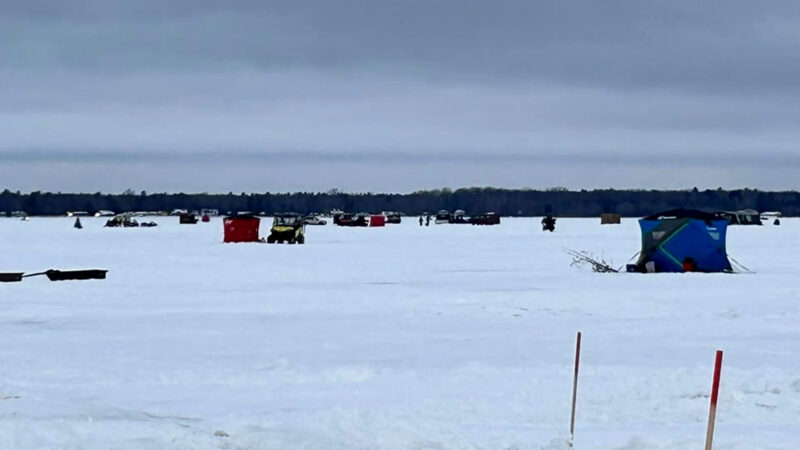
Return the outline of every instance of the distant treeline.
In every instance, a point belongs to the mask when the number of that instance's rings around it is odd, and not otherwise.
[[[178,194],[135,192],[129,190],[122,194],[52,193],[41,192],[23,193],[6,190],[0,193],[0,212],[23,211],[30,215],[62,215],[70,211],[84,211],[91,214],[100,210],[119,212],[134,211],[170,211],[176,209],[199,210],[204,208],[217,209],[222,213],[243,211],[272,213],[276,212],[321,213],[336,209],[348,212],[367,212],[398,211],[411,215],[418,215],[427,212],[432,214],[441,209],[452,211],[460,208],[470,213],[496,212],[503,216],[539,216],[550,213],[564,217],[595,217],[603,213],[618,213],[624,216],[640,217],[664,210],[682,207],[714,211],[753,209],[760,211],[779,211],[788,216],[800,216],[800,191],[770,192],[751,189],[733,190],[700,190],[670,191],[648,190],[593,190],[569,191],[561,188],[545,190],[507,189],[486,187],[421,191],[408,194],[346,193],[333,190],[327,192],[212,194],[204,193]]]

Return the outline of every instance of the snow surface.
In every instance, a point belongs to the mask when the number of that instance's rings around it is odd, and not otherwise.
[[[0,271],[37,271],[53,268],[109,268],[108,280],[52,283],[42,276],[0,286],[0,436],[6,449],[567,449],[575,332],[584,332],[575,439],[576,449],[674,449],[703,448],[715,349],[725,350],[715,441],[715,449],[800,449],[799,277],[800,220],[784,219],[782,226],[731,227],[728,238],[729,253],[756,274],[600,274],[572,266],[562,247],[589,251],[622,265],[639,250],[640,236],[635,219],[601,227],[598,219],[559,219],[555,233],[541,233],[538,219],[504,219],[500,227],[449,225],[421,227],[412,219],[382,229],[307,227],[307,245],[222,244],[222,220],[182,226],[171,216],[152,229],[103,229],[104,219],[83,218],[84,230],[74,230],[70,218],[0,219]],[[269,221],[262,221],[262,237],[268,230]]]

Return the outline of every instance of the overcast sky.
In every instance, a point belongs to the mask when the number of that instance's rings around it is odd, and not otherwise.
[[[249,192],[340,189],[360,191],[401,192],[448,186],[677,188],[756,187],[764,189],[799,189],[800,180],[800,1],[705,1],[369,0],[123,1],[5,0],[0,2],[0,188],[63,191],[170,191]]]

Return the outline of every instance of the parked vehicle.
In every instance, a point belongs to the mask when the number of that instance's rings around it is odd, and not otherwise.
[[[401,213],[397,212],[389,211],[387,211],[382,213],[386,218],[386,223],[397,224],[401,223]]]
[[[141,225],[129,214],[119,214],[106,221],[105,227],[138,227]]]
[[[489,212],[484,214],[471,217],[468,222],[473,225],[500,225],[500,216],[493,212]]]
[[[773,221],[773,223],[777,222],[777,224],[780,224],[780,218],[782,217],[782,213],[777,211],[770,211],[768,212],[762,212],[760,215],[760,219],[762,222],[766,222]]]
[[[751,209],[744,209],[746,210],[734,211],[725,211],[718,214],[728,219],[730,225],[762,225],[762,215],[758,211]]]
[[[363,213],[356,214],[348,213],[341,213],[335,215],[333,219],[335,224],[341,226],[366,227],[369,225],[370,219],[370,215]]]
[[[179,223],[182,224],[196,224],[198,221],[197,217],[193,214],[189,213],[182,213],[179,217]]]
[[[449,223],[454,224],[465,224],[472,223],[470,217],[466,216],[466,212],[460,209],[455,211],[450,217]]]
[[[286,242],[290,244],[304,244],[305,240],[305,225],[301,216],[293,213],[283,213],[275,216],[273,220],[273,224],[269,235],[267,239],[267,243],[282,243]]]
[[[436,215],[435,220],[435,224],[443,224],[450,223],[451,217],[452,217],[450,213],[446,210],[440,210]]]
[[[326,225],[327,221],[317,216],[311,215],[310,215],[303,218],[303,221],[305,225]]]

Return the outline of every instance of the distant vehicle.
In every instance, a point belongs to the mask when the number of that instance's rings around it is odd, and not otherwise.
[[[70,211],[72,212],[67,212],[67,216],[70,217],[89,216],[89,213],[85,211]]]
[[[203,216],[208,216],[210,217],[219,216],[219,211],[216,209],[201,209],[200,214]]]
[[[28,216],[27,212],[23,211],[13,211],[8,215],[11,217],[17,217],[21,218],[28,217]]]
[[[326,225],[327,221],[317,216],[311,215],[310,215],[303,218],[303,223],[306,225]]]
[[[96,217],[112,217],[116,214],[112,211],[106,210],[99,210],[101,211],[97,211],[94,215]]]
[[[119,214],[110,219],[106,222],[105,227],[138,227],[141,225],[129,214]]]
[[[184,209],[175,209],[171,211],[169,215],[178,216],[179,216],[182,214],[188,214],[188,210]]]
[[[500,216],[493,212],[489,212],[484,214],[471,217],[468,222],[473,225],[500,225]]]
[[[451,217],[452,217],[450,213],[446,210],[440,210],[436,215],[435,220],[435,224],[443,224],[450,223]]]
[[[762,225],[761,216],[758,211],[751,209],[744,209],[746,210],[734,211],[728,211],[718,214],[721,216],[728,219],[730,225]]]
[[[353,220],[353,214],[348,214],[341,211],[335,210],[332,213],[333,224],[340,226],[346,226],[345,223]]]
[[[357,213],[355,216],[355,220],[358,225],[356,226],[369,226],[373,215],[368,213],[362,212],[361,213]],[[362,225],[362,223],[364,224],[366,225]]]
[[[357,214],[347,213],[341,213],[336,215],[335,215],[333,219],[335,224],[339,226],[364,227],[368,227],[370,220],[369,214],[361,213]]]
[[[184,213],[179,215],[179,223],[182,224],[196,224],[198,221],[197,217],[193,214],[188,213]]]
[[[273,220],[273,224],[271,229],[270,234],[267,238],[267,243],[282,243],[286,242],[290,244],[304,244],[305,240],[305,225],[301,216],[293,213],[276,214]]]
[[[768,222],[771,220],[773,225],[780,225],[781,221],[782,213],[777,211],[772,211],[770,212],[763,212],[760,217],[761,221]]]
[[[450,217],[449,223],[454,224],[465,224],[472,223],[470,217],[466,216],[466,212],[460,209],[455,211]]]
[[[392,211],[387,211],[382,213],[386,218],[386,223],[397,224],[401,223],[402,220],[401,213]]]

